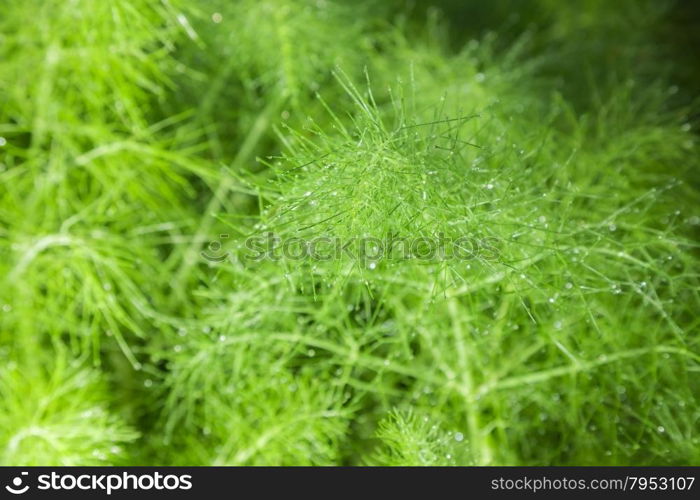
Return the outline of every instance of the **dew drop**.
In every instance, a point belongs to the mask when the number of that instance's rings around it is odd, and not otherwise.
[[[457,442],[461,442],[464,440],[464,436],[463,433],[459,432],[456,432],[454,436],[454,438]]]

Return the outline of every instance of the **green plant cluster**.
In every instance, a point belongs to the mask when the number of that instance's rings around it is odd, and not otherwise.
[[[648,1],[422,2],[354,0],[8,0],[0,18],[0,465],[700,465],[700,161],[694,76],[674,25],[678,4]],[[489,242],[489,256],[445,260],[369,258],[247,260],[246,240],[271,234],[280,239],[463,238]]]

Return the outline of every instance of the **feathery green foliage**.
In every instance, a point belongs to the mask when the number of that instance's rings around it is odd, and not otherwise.
[[[473,465],[700,464],[700,338],[699,169],[695,97],[667,34],[677,11],[674,3],[589,1],[574,7],[551,1],[437,2],[427,10],[404,2],[267,0],[200,0],[10,1],[0,19],[0,461],[8,465],[162,464],[167,465]],[[336,241],[356,251],[325,258],[297,254],[311,240],[334,252]],[[467,254],[422,253],[438,240]],[[261,255],[295,241],[285,254]],[[400,255],[382,246],[388,242],[404,245]]]

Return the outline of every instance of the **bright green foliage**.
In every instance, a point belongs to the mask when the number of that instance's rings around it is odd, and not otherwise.
[[[556,1],[435,2],[437,9],[408,8],[408,2],[266,0],[12,1],[3,9],[0,34],[0,464],[447,465],[700,464],[700,255],[698,249],[700,170],[692,89],[674,82],[684,54],[675,54],[662,38],[673,26],[673,3],[591,1],[575,8]],[[253,258],[251,251],[269,250],[271,241],[360,241],[364,251],[331,258]],[[378,244],[459,240],[470,246],[464,257],[376,253]]]
[[[44,465],[48,463],[56,465],[101,465],[114,463],[124,458],[125,446],[134,441],[137,436],[109,407],[109,393],[99,372],[75,360],[69,360],[61,353],[55,353],[50,361],[47,356],[26,356],[19,362],[12,361],[0,370],[0,439],[3,444],[1,461],[5,464]]]
[[[464,438],[463,434],[457,432],[453,438],[452,433],[443,432],[426,416],[420,418],[409,411],[405,413],[393,412],[384,420],[379,423],[377,434],[383,445],[370,463],[386,466],[436,466],[453,465],[457,460],[461,463],[470,463],[464,461],[463,457],[453,457],[454,449],[464,454],[467,447],[460,445]]]

